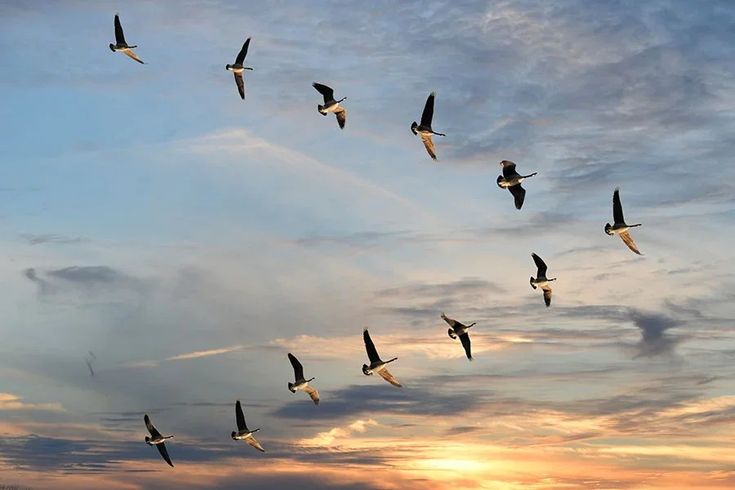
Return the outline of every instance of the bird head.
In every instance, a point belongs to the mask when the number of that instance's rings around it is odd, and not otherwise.
[[[457,337],[453,330],[454,329],[449,328],[448,331],[448,336],[452,339],[456,339]]]
[[[416,135],[418,134],[416,129],[418,126],[418,124],[414,121],[411,126],[411,130],[415,136]]]
[[[145,441],[147,444],[151,444],[150,443],[151,438],[149,436],[145,436]]]
[[[610,231],[612,227],[609,223],[606,223],[604,230],[605,230],[605,233],[611,236],[615,234]]]
[[[510,165],[514,165],[514,162],[506,160],[504,160],[500,162],[500,166],[503,167]]]
[[[288,382],[288,389],[293,393],[297,392],[296,391],[294,387],[294,384],[290,382]]]
[[[235,439],[236,433],[237,432],[233,431],[231,433],[231,437],[234,441]]]
[[[373,373],[369,368],[367,365],[363,364],[362,369],[363,374],[367,376],[372,375]]]
[[[109,45],[110,50],[114,52],[115,52],[115,45],[111,43]]]

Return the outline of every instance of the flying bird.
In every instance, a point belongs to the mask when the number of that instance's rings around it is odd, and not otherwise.
[[[453,319],[448,317],[442,312],[441,317],[451,328],[448,329],[448,334],[451,339],[455,339],[459,337],[468,359],[473,360],[471,353],[471,341],[468,333],[468,329],[474,326],[477,323],[473,323],[469,325],[465,325]]]
[[[92,351],[88,351],[88,355],[84,359],[90,373],[90,377],[94,377],[95,375],[92,363],[96,360],[96,357]]]
[[[539,256],[532,252],[532,257],[537,267],[537,278],[530,277],[530,285],[534,290],[540,287],[543,291],[544,300],[547,307],[551,305],[552,290],[549,283],[556,280],[556,278],[546,279],[547,266],[543,260]]]
[[[318,391],[313,387],[308,384],[316,378],[313,377],[307,380],[304,378],[303,367],[296,357],[289,353],[288,356],[294,371],[295,383],[288,382],[288,389],[294,394],[298,389],[306,392],[311,398],[315,405],[318,405],[320,400]]]
[[[499,163],[503,168],[503,175],[497,177],[497,185],[501,188],[507,188],[514,197],[515,205],[516,209],[520,210],[524,202],[526,192],[521,185],[524,180],[538,174],[534,172],[528,175],[521,175],[516,172],[516,163],[506,160],[504,160]]]
[[[377,373],[384,379],[391,384],[397,387],[402,387],[398,379],[389,372],[386,365],[397,360],[397,358],[393,358],[387,361],[382,361],[369,334],[368,329],[365,329],[363,333],[363,337],[367,353],[370,361],[370,366],[363,364],[362,369],[363,373],[367,376]]]
[[[243,72],[246,70],[252,70],[254,69],[243,65],[248,49],[251,38],[247,38],[237,56],[234,64],[226,64],[226,70],[233,72],[235,80],[241,99],[245,100],[245,86],[243,76]]]
[[[249,445],[262,452],[266,452],[261,445],[253,436],[254,433],[260,430],[260,429],[249,430],[246,423],[240,401],[237,399],[235,406],[236,421],[238,430],[237,432],[233,431],[231,433],[232,440],[245,440]]]
[[[411,130],[415,136],[418,134],[421,138],[428,153],[433,160],[437,160],[434,143],[433,144],[432,135],[446,136],[445,134],[434,132],[431,125],[433,117],[435,92],[431,92],[427,99],[421,118],[421,122],[419,125],[414,121],[411,126]]]
[[[627,225],[624,219],[622,207],[619,194],[619,188],[616,188],[613,195],[613,213],[614,223],[612,226],[608,223],[604,226],[605,233],[611,236],[616,234],[620,236],[620,237],[630,250],[639,255],[642,255],[629,232],[630,228],[642,226],[638,224]]]
[[[322,94],[324,101],[324,105],[318,105],[318,112],[325,116],[329,113],[334,113],[340,128],[344,129],[346,121],[347,113],[346,109],[339,104],[348,98],[346,96],[339,100],[335,100],[333,89],[325,85],[315,82],[312,85],[318,92]]]
[[[118,16],[116,13],[114,20],[116,44],[109,43],[109,48],[114,52],[121,52],[139,63],[144,64],[144,63],[132,50],[133,48],[137,48],[137,45],[128,45],[125,40],[123,30]]]
[[[172,467],[174,466],[168,454],[165,444],[165,440],[174,438],[174,435],[162,436],[158,430],[153,425],[150,420],[149,416],[145,413],[144,420],[146,427],[151,435],[151,437],[146,436],[145,439],[146,444],[156,446],[163,459]]]

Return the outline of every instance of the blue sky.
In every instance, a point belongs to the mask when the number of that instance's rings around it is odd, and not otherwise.
[[[0,248],[0,284],[6,293],[0,304],[0,483],[56,488],[136,488],[160,487],[279,488],[297,483],[306,488],[590,488],[672,488],[689,481],[708,489],[733,487],[732,430],[735,272],[731,266],[734,212],[735,6],[728,2],[623,1],[373,2],[20,2],[0,0]],[[401,391],[359,372],[365,357],[360,334],[367,325],[385,357],[400,357],[392,371],[407,387]],[[632,232],[644,256],[634,256],[618,238],[605,235],[614,187],[619,187],[627,220],[644,224]],[[495,183],[503,159],[515,161],[521,173],[535,172],[521,212]],[[432,162],[409,128],[432,90],[437,92],[434,125],[439,162]],[[267,452],[264,456],[229,439],[234,399],[241,398]],[[319,407],[287,391],[289,350],[301,359],[323,396]],[[332,86],[349,112],[346,130],[318,114],[314,80]],[[145,411],[163,431],[177,433],[168,450],[177,467],[171,471],[143,441]],[[555,278],[554,305],[548,310],[526,279],[535,272],[530,252],[541,254]],[[472,336],[476,360],[469,364],[438,315],[478,323]],[[224,65],[232,62],[245,38],[251,36],[244,103]],[[145,66],[109,51],[116,12]],[[90,378],[83,360],[94,351],[96,376]],[[370,477],[376,468],[386,473],[384,482]]]

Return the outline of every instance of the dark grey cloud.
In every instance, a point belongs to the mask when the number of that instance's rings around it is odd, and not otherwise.
[[[675,336],[666,332],[670,329],[680,325],[680,322],[664,315],[651,313],[645,313],[638,311],[631,311],[631,319],[634,323],[641,331],[642,338],[636,346],[638,352],[635,357],[651,357],[666,354],[672,354],[677,344],[681,341],[681,337]]]
[[[115,283],[126,283],[131,279],[124,274],[114,269],[107,266],[71,266],[65,268],[47,271],[47,275],[52,277],[80,285],[92,287]]]

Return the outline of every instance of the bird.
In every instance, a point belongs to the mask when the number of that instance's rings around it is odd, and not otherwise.
[[[547,307],[551,305],[552,290],[549,283],[556,280],[557,278],[546,279],[547,266],[543,260],[539,256],[532,252],[532,257],[537,267],[537,276],[535,279],[531,275],[530,284],[534,290],[539,286],[543,291],[544,300]]]
[[[524,202],[525,194],[526,192],[521,185],[524,180],[538,174],[534,172],[528,175],[521,175],[516,172],[516,165],[513,161],[504,160],[499,163],[503,168],[503,175],[497,177],[497,185],[501,188],[507,188],[514,197],[515,205],[516,209],[520,210]]]
[[[346,109],[339,104],[348,98],[346,96],[339,100],[335,100],[333,89],[325,85],[315,82],[312,85],[317,91],[321,93],[324,99],[324,105],[318,105],[318,112],[325,116],[329,113],[334,113],[338,122],[340,129],[344,129],[346,121],[347,113]]]
[[[316,378],[313,377],[307,380],[304,378],[303,367],[296,357],[292,354],[288,352],[288,357],[292,365],[294,371],[295,383],[288,382],[288,389],[294,394],[298,389],[306,392],[310,397],[316,406],[319,404],[320,399],[318,391],[313,387],[308,384]]]
[[[95,375],[92,363],[96,360],[96,357],[92,351],[88,351],[88,355],[84,359],[89,371],[90,375],[90,377],[94,377]]]
[[[428,153],[433,160],[437,160],[434,143],[433,144],[432,135],[446,136],[446,134],[434,132],[432,128],[432,123],[434,107],[435,92],[431,92],[427,99],[421,118],[421,122],[419,125],[414,121],[411,126],[411,130],[415,136],[418,134],[421,138]]]
[[[123,31],[118,14],[117,13],[114,18],[115,34],[116,44],[109,43],[109,48],[114,52],[121,52],[136,61],[142,64],[146,64],[132,51],[133,48],[137,48],[137,45],[128,45],[125,40]]]
[[[245,440],[249,445],[262,452],[266,452],[261,445],[253,436],[254,433],[260,430],[260,429],[249,430],[245,421],[243,412],[240,401],[237,399],[235,406],[236,421],[238,430],[230,432],[233,440]]]
[[[248,67],[243,65],[248,49],[251,38],[247,38],[237,56],[234,64],[226,64],[226,70],[233,72],[236,83],[241,99],[245,100],[245,86],[243,77],[243,73],[246,69],[252,71],[253,67]]]
[[[146,427],[151,435],[151,437],[146,436],[145,439],[146,444],[156,446],[163,459],[172,467],[174,466],[168,454],[165,444],[165,440],[174,438],[174,435],[162,436],[158,430],[153,425],[150,420],[149,416],[145,413],[144,420]]]
[[[363,338],[368,356],[370,361],[370,365],[363,364],[362,369],[364,375],[369,376],[375,373],[379,374],[384,379],[389,383],[397,387],[402,387],[398,379],[389,372],[386,367],[388,364],[397,360],[397,358],[393,358],[387,361],[382,361],[372,341],[367,328],[363,332]]]
[[[612,226],[607,222],[604,229],[606,234],[611,236],[617,234],[627,246],[630,250],[639,255],[642,255],[629,232],[630,228],[642,226],[640,223],[636,224],[628,225],[625,222],[619,194],[619,188],[615,188],[613,196],[613,213],[614,223]]]
[[[471,341],[468,333],[468,329],[474,326],[477,323],[473,323],[469,325],[465,325],[453,319],[448,317],[442,312],[441,317],[451,328],[448,329],[448,334],[451,339],[459,338],[465,351],[467,357],[470,361],[474,360],[471,354]]]

